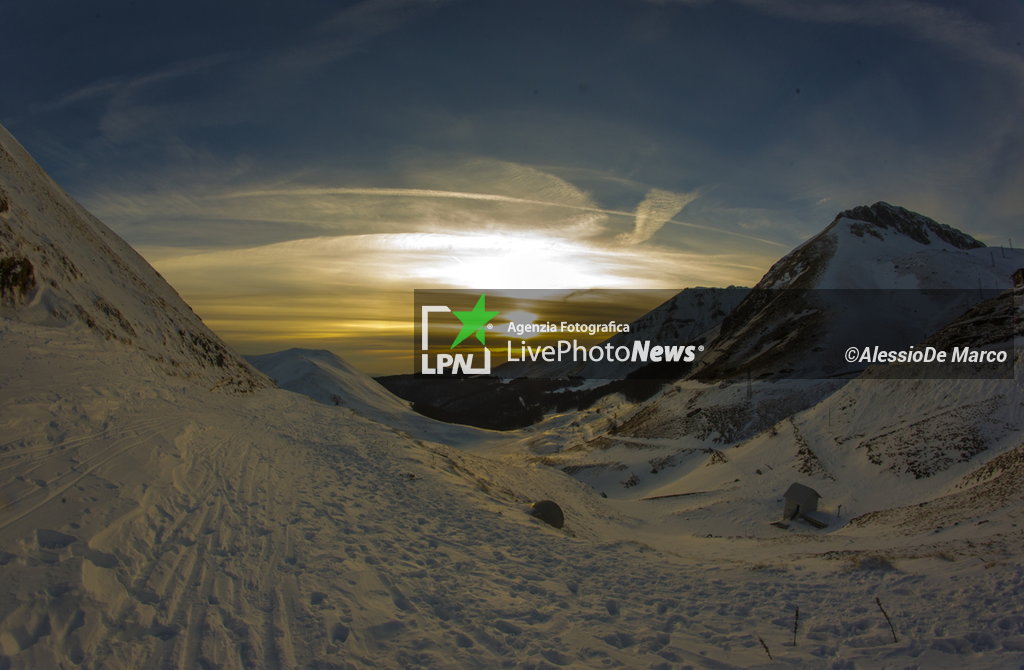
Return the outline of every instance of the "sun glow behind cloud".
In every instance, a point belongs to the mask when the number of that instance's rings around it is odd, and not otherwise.
[[[504,232],[445,234],[415,234],[384,236],[380,241],[384,247],[406,256],[410,262],[404,269],[408,279],[419,285],[446,287],[496,286],[529,289],[560,289],[582,287],[630,288],[651,278],[637,277],[635,272],[627,272],[619,253],[577,241],[539,233],[526,233]]]
[[[291,346],[334,348],[371,373],[404,372],[412,323],[411,305],[414,288],[505,288],[509,289],[658,288],[742,283],[760,272],[758,259],[728,254],[691,254],[650,245],[616,248],[539,233],[523,233],[514,229],[506,232],[396,233],[318,237],[251,247],[193,253],[165,248],[140,249],[216,330],[247,354]]]
[[[631,210],[600,206],[586,191],[545,171],[521,165],[478,159],[459,165],[410,170],[405,179],[415,187],[344,187],[253,185],[246,187],[193,187],[189,192],[107,195],[108,210],[118,218],[144,217],[149,231],[161,231],[164,222],[178,232],[186,221],[197,234],[190,247],[134,243],[223,338],[248,354],[295,346],[333,349],[370,373],[407,372],[413,289],[657,289],[754,283],[778,252],[770,244],[738,231],[721,230],[679,219],[678,214],[698,195],[637,186]]]

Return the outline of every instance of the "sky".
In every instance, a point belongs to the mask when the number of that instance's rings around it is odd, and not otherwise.
[[[66,190],[143,254],[222,337],[242,353],[263,353],[295,346],[330,349],[371,374],[406,371],[414,288],[597,289],[753,285],[775,260],[829,224],[840,210],[885,199],[962,229],[989,244],[1009,243],[1024,217],[1024,4],[1014,1],[660,0],[363,0],[359,2],[75,2],[4,3],[0,39],[4,78],[0,120]]]

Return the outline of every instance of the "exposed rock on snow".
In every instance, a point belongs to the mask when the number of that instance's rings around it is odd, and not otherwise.
[[[564,528],[564,515],[560,506],[552,500],[542,500],[532,504],[531,509],[531,515],[558,529]]]

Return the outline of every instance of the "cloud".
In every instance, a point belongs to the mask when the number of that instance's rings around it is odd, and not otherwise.
[[[105,140],[116,143],[149,135],[174,136],[176,129],[235,124],[239,118],[239,100],[256,98],[248,107],[249,114],[266,105],[266,81],[280,87],[350,56],[368,42],[380,36],[397,30],[454,0],[364,0],[337,12],[305,32],[299,39],[268,46],[260,51],[227,51],[178,60],[142,74],[107,77],[85,84],[52,100],[34,105],[34,111],[53,113],[84,102],[99,100],[104,108],[97,122]],[[196,85],[197,96],[190,104],[178,93],[175,103],[154,102],[153,87],[178,81]],[[217,95],[209,96],[202,78],[210,69],[225,66],[217,81]]]
[[[694,253],[650,245],[613,249],[584,240],[571,240],[538,232],[508,231],[504,233],[393,233],[318,237],[243,248],[195,253],[186,249],[141,247],[140,251],[224,339],[250,354],[288,346],[332,347],[371,372],[405,372],[381,358],[380,350],[396,352],[391,360],[401,366],[409,334],[409,305],[414,288],[533,289],[625,288],[676,289],[697,285],[753,284],[773,258],[708,248]]]
[[[527,166],[482,159],[440,165],[402,165],[381,180],[413,184],[409,186],[323,186],[295,184],[301,176],[278,175],[272,183],[254,181],[239,173],[245,166],[216,166],[224,171],[223,178],[204,170],[196,181],[187,171],[167,174],[155,190],[128,184],[120,192],[105,185],[84,199],[95,212],[124,233],[134,244],[224,247],[337,234],[421,232],[474,232],[531,231],[571,240],[608,236],[610,218],[629,219],[633,214],[600,207],[589,195],[562,179]],[[317,181],[364,181],[366,176],[317,174]]]
[[[483,192],[456,191],[436,189],[376,187],[342,187],[272,189],[236,192],[225,194],[226,199],[254,199],[261,200],[278,198],[295,202],[301,201],[327,203],[331,198],[344,200],[345,196],[370,198],[379,201],[389,200],[430,201],[461,201],[464,205],[475,203],[522,206],[537,209],[559,210],[595,214],[630,216],[628,212],[605,209],[591,204],[538,199]],[[568,237],[588,236],[599,231],[599,220],[591,218],[575,218],[570,220],[558,215],[557,221],[552,225],[550,215],[544,218],[522,217],[511,217],[501,223],[510,227],[524,226],[532,229],[552,227],[557,227]],[[453,216],[449,223],[458,224],[461,217]],[[432,227],[435,221],[423,221]],[[482,219],[476,223],[487,225]]]
[[[702,240],[715,240],[717,244],[741,244],[749,250],[772,249],[772,255],[787,246],[735,227],[673,219],[698,193],[674,193],[623,179],[620,201],[641,198],[634,211],[603,206],[586,191],[545,169],[517,163],[480,158],[457,161],[416,161],[392,163],[389,173],[378,176],[313,171],[309,174],[277,174],[271,182],[259,176],[265,166],[252,162],[224,163],[211,156],[188,154],[187,168],[163,172],[155,185],[122,183],[119,190],[107,182],[79,196],[91,210],[136,246],[175,246],[209,250],[254,246],[299,239],[339,235],[443,232],[447,233],[542,234],[548,238],[573,242],[582,240],[614,250],[645,242],[670,220],[681,246],[700,249]],[[322,185],[331,182],[365,183],[369,178],[402,185]],[[301,180],[315,178],[321,185],[302,184]]]
[[[355,53],[367,43],[380,36],[396,31],[455,0],[363,0],[337,12],[319,23],[305,41],[276,51],[261,63],[265,71],[277,74],[315,69],[345,59]]]
[[[666,223],[674,217],[688,204],[698,197],[698,193],[694,192],[683,194],[655,188],[648,191],[643,201],[638,205],[635,215],[635,227],[632,232],[623,234],[618,237],[618,241],[627,245],[633,245],[648,241]]]
[[[225,52],[202,57],[184,60],[145,74],[133,77],[128,76],[110,77],[96,81],[69,92],[55,100],[38,105],[35,109],[40,112],[55,112],[78,103],[106,96],[122,99],[146,87],[201,73],[214,67],[232,62],[240,58],[238,53]]]

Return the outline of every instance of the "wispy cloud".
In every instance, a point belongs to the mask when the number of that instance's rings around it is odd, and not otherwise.
[[[84,198],[95,213],[113,224],[135,244],[150,246],[235,247],[338,234],[439,232],[462,233],[537,233],[570,241],[584,240],[614,249],[647,243],[658,229],[667,223],[693,234],[693,240],[714,240],[718,243],[741,242],[749,249],[785,249],[783,244],[733,226],[718,226],[675,218],[697,193],[677,193],[628,181],[620,199],[635,197],[639,204],[634,210],[603,206],[586,191],[548,171],[536,167],[491,159],[476,158],[462,161],[395,163],[389,181],[410,184],[406,186],[341,186],[301,185],[304,175],[276,175],[272,183],[245,175],[245,165],[223,165],[213,161],[215,170],[191,169],[163,176],[160,187],[114,189],[107,185]],[[342,175],[314,174],[317,181],[366,180]]]
[[[316,68],[347,58],[373,39],[402,28],[408,24],[456,0],[364,0],[337,12],[318,24],[308,40],[281,50],[265,63],[268,70],[285,71],[298,71]]]
[[[481,192],[451,191],[435,189],[364,187],[342,187],[310,188],[299,187],[286,189],[261,189],[223,194],[226,199],[285,199],[295,203],[305,199],[352,196],[422,200],[444,200],[519,205],[613,216],[631,220],[634,227],[631,232],[620,234],[616,239],[617,244],[624,243],[634,245],[649,240],[660,228],[669,223],[717,236],[740,238],[770,247],[782,247],[778,242],[740,232],[684,221],[679,221],[674,218],[685,206],[697,197],[696,193],[683,194],[657,189],[650,190],[635,211],[609,209],[593,205],[537,199]],[[587,220],[589,225],[578,226],[555,223],[548,225],[544,219],[511,217],[501,223],[509,228],[558,228],[568,237],[593,236],[601,232],[595,220]],[[461,217],[453,217],[452,221],[459,221]],[[431,227],[438,222],[430,220]]]
[[[200,73],[214,67],[236,61],[241,54],[225,52],[181,61],[142,75],[109,77],[93,82],[69,92],[54,100],[37,105],[36,110],[42,112],[56,112],[75,104],[103,97],[115,97],[124,98],[149,86]]]
[[[175,129],[192,126],[203,127],[234,122],[238,119],[237,98],[253,94],[253,82],[284,82],[349,57],[369,41],[396,30],[455,0],[364,0],[334,14],[312,27],[298,40],[273,45],[259,51],[226,51],[175,61],[148,72],[101,78],[34,106],[36,112],[55,113],[81,103],[100,101],[105,108],[97,121],[105,139],[114,143],[137,137],[141,132],[173,135]],[[218,79],[221,96],[189,104],[180,100],[172,103],[140,102],[147,89],[177,80],[200,77],[219,65],[229,67]]]
[[[635,215],[635,229],[629,233],[621,234],[617,239],[622,243],[628,245],[634,245],[648,240],[669,221],[673,219],[688,204],[699,196],[696,192],[683,194],[660,189],[650,189],[643,200],[638,206]]]

